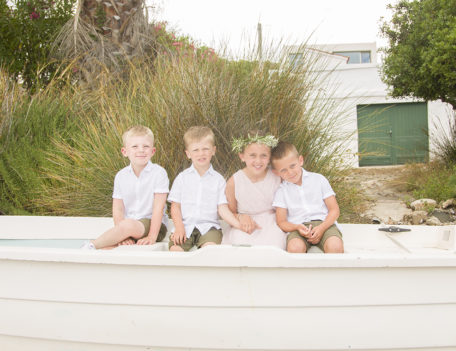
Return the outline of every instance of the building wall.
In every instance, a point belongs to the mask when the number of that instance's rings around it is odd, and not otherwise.
[[[342,132],[354,132],[347,145],[348,149],[345,161],[352,167],[358,167],[358,136],[356,132],[357,128],[357,104],[370,104],[416,102],[421,100],[411,99],[394,99],[388,96],[388,87],[380,80],[380,67],[377,63],[376,43],[358,43],[354,44],[320,45],[315,47],[318,51],[325,52],[325,64],[318,71],[325,71],[329,73],[329,87],[333,87],[332,98],[345,107],[347,119]],[[436,148],[435,140],[449,133],[449,117],[452,110],[450,106],[439,101],[428,102],[429,153],[431,160],[435,154]],[[328,54],[334,51],[345,51],[359,51],[371,50],[372,63],[358,64],[348,64],[338,55],[329,55],[334,57],[328,60]],[[298,47],[288,47],[286,52],[292,52]]]

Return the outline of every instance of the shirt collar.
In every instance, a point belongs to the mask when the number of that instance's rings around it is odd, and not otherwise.
[[[284,181],[285,184],[295,186],[302,186],[304,178],[309,176],[309,172],[307,171],[303,168],[302,169],[302,173],[301,178],[302,176],[301,180],[302,179],[301,185],[297,185],[297,184],[286,181]]]
[[[148,161],[148,162],[143,170],[144,171],[148,172],[151,171],[153,166],[152,165],[151,161]],[[127,168],[130,173],[134,173],[131,163],[127,166]]]
[[[199,175],[198,171],[196,169],[193,164],[188,168],[187,168],[186,172],[190,173],[194,173],[198,175]],[[208,175],[206,174],[213,175],[215,174],[215,169],[214,171],[213,167],[211,163],[210,166],[208,170],[207,170],[203,176]]]

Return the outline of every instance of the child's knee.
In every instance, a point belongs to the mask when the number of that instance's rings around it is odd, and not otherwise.
[[[129,218],[122,220],[118,225],[120,230],[123,235],[129,237],[131,236],[135,238],[140,237],[144,234],[144,225],[139,221],[132,219],[127,219]]]
[[[330,236],[326,241],[324,245],[324,252],[327,253],[342,253],[344,252],[344,248],[342,239],[336,236]]]
[[[287,246],[287,251],[291,253],[304,253],[308,250],[304,241],[297,238],[295,238],[288,241]]]

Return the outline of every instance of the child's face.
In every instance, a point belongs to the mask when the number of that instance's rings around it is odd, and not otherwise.
[[[246,169],[250,172],[255,175],[265,173],[267,169],[270,159],[271,151],[269,147],[263,144],[257,143],[247,145],[243,152],[239,154],[240,159],[246,164]]]
[[[216,148],[213,144],[211,138],[205,138],[198,141],[191,142],[186,149],[185,152],[187,156],[192,162],[195,167],[199,169],[205,169],[209,168],[212,156],[216,155],[215,154]]]
[[[303,157],[290,152],[284,157],[280,159],[273,160],[273,172],[284,180],[298,185],[302,185],[302,173]]]
[[[154,154],[156,150],[150,137],[146,136],[131,136],[126,140],[126,144],[121,150],[122,154],[126,157],[128,157],[133,167],[142,167],[146,166],[148,162]]]

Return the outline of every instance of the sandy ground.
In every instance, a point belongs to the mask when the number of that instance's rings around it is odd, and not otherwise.
[[[405,201],[407,194],[404,189],[405,188],[400,178],[404,170],[404,166],[383,166],[381,167],[365,167],[354,169],[349,173],[347,180],[362,191],[366,195],[369,200],[368,207],[361,216],[365,216],[368,222],[376,218],[383,223],[401,222],[404,215],[413,212],[406,206]]]

